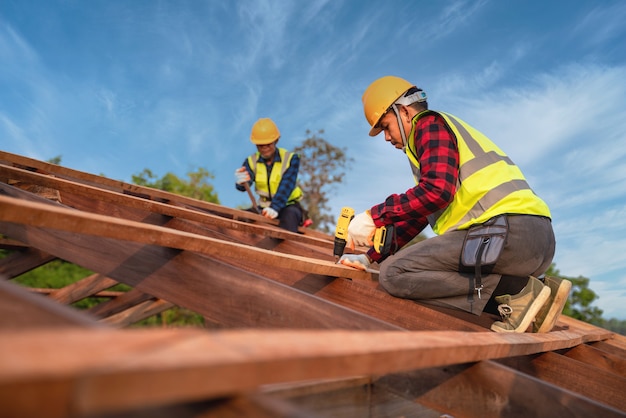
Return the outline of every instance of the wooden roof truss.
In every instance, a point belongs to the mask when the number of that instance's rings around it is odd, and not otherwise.
[[[122,182],[0,151],[0,246],[13,252],[0,261],[0,416],[99,417],[187,416],[330,417],[361,416],[471,417],[584,416],[626,416],[626,338],[564,316],[548,334],[497,334],[488,330],[495,317],[487,314],[476,316],[392,297],[377,284],[377,270],[361,272],[333,263],[331,236],[307,229],[291,234],[259,215]],[[58,258],[69,261],[94,272],[62,289],[33,289],[14,284],[13,278]],[[175,306],[186,308],[205,317],[205,328],[137,328],[130,325]],[[89,296],[103,301],[85,312],[70,305]],[[128,292],[109,290],[119,282],[131,287]]]

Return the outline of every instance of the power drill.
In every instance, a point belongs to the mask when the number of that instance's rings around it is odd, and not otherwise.
[[[340,259],[344,252],[347,243],[348,231],[348,227],[351,221],[354,217],[355,209],[348,207],[343,207],[337,222],[335,233],[333,253],[336,261]],[[382,255],[386,256],[394,253],[397,248],[394,246],[395,240],[395,230],[393,225],[388,225],[376,229],[373,239],[373,245],[376,252]]]
[[[353,208],[347,207],[343,207],[337,222],[335,233],[334,244],[334,248],[333,252],[336,262],[343,254],[347,243],[348,229],[349,224],[354,217],[355,212]]]

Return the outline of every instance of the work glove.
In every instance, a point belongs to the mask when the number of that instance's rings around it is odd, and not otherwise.
[[[351,267],[356,269],[365,271],[369,268],[371,263],[368,258],[365,254],[345,254],[339,259],[338,263]]]
[[[373,241],[372,241],[376,228],[372,218],[368,210],[357,215],[353,218],[348,227],[348,231],[347,242],[350,248],[354,248],[355,245],[360,246],[369,246],[373,245]]]
[[[243,166],[239,168],[235,171],[236,184],[242,184],[246,183],[250,181],[250,175],[246,168]]]
[[[262,214],[265,217],[270,219],[274,219],[278,217],[278,212],[272,208],[271,207],[267,207],[263,209]]]

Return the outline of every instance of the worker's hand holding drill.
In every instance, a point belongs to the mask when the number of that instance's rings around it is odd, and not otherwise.
[[[345,241],[350,248],[354,249],[355,245],[360,246],[370,246],[373,244],[372,240],[376,229],[369,210],[352,217],[347,228],[347,237]],[[338,261],[338,263],[357,269],[365,271],[370,267],[371,262],[366,254],[343,254]]]
[[[374,243],[372,240],[374,236],[376,228],[372,218],[368,210],[357,215],[353,218],[348,227],[347,238],[347,243],[350,248],[354,248],[354,246],[370,246]]]
[[[354,210],[350,207],[343,207],[336,225],[333,253],[338,263],[361,270],[367,270],[373,262],[367,254],[343,254],[346,245],[353,249],[357,246],[365,247],[372,246],[376,252],[386,257],[395,251],[395,230],[393,225],[389,225],[376,228],[369,210],[354,216]]]

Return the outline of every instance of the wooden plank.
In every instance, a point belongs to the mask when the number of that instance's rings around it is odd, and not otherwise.
[[[13,240],[0,236],[0,249],[2,249],[12,251],[18,250],[20,251],[25,250],[28,248],[26,245],[15,240]]]
[[[450,310],[445,310],[444,316],[440,313],[443,309],[437,310],[409,300],[395,298],[378,286],[370,287],[370,282],[339,280],[325,276],[309,274],[274,268],[263,269],[264,276],[349,308],[410,330],[428,330],[443,329],[486,331],[495,319],[485,314],[480,317],[472,314],[460,319],[451,315]],[[231,238],[241,243],[246,238],[248,243],[290,254],[306,254],[311,257],[319,258],[324,256],[331,258],[330,254],[320,253],[318,249],[307,248],[298,243],[287,240],[278,242],[273,241],[265,243],[255,242],[253,237],[240,231],[225,230],[217,233],[203,225],[192,224],[183,220],[172,219],[166,225],[171,228],[194,233],[205,236],[219,236],[225,239]],[[238,267],[251,272],[259,272],[258,263],[241,260],[233,260],[229,257],[218,257],[226,263],[236,261]],[[71,202],[82,208],[90,202]],[[139,219],[145,218],[146,213],[136,213],[135,216]],[[90,211],[104,210],[104,208],[86,207]]]
[[[124,295],[126,292],[118,291],[109,291],[103,290],[105,291],[99,291],[90,295],[91,296],[97,298],[117,298]],[[35,288],[29,287],[28,290],[34,293],[46,295],[50,295],[56,289],[46,288]]]
[[[160,299],[155,300],[148,300],[125,310],[102,319],[101,322],[111,326],[120,327],[125,327],[160,313],[175,306],[174,304]]]
[[[302,410],[325,417],[409,417],[432,418],[442,418],[441,414],[424,406],[399,396],[383,387],[367,384],[363,384],[329,389],[324,392],[311,393],[287,398],[285,400]],[[280,393],[271,395],[272,399],[278,395],[281,399],[285,398]]]
[[[315,297],[289,287],[200,255],[158,246],[145,245],[93,236],[37,228],[0,221],[0,229],[8,235],[27,241],[29,245],[54,252],[59,257],[137,288],[142,291],[189,309],[225,326],[368,329],[397,329],[398,327]]]
[[[532,376],[594,400],[598,402],[626,412],[626,398],[623,393],[626,386],[626,378],[617,375],[578,361],[555,353],[548,352],[536,357],[519,357],[500,360],[500,362]]]
[[[573,346],[593,336],[587,335],[574,335],[565,331],[542,334],[467,333],[463,332],[343,331],[270,330],[214,331],[183,329],[154,329],[148,330],[48,330],[4,332],[0,342],[0,407],[16,407],[11,402],[17,390],[37,400],[45,383],[67,388],[66,393],[57,393],[55,403],[61,403],[76,413],[110,412],[149,405],[164,405],[196,399],[224,396],[249,391],[265,384],[312,379],[323,379],[367,375],[376,375],[534,353]]]
[[[97,201],[68,193],[64,193],[64,201],[70,206],[83,211],[107,215],[114,213],[116,217],[153,224],[227,241],[254,246],[260,248],[286,253],[305,256],[333,261],[332,250],[316,245],[309,245],[306,240],[277,239],[265,236],[265,230],[233,228],[203,224],[194,221],[166,216],[162,216],[138,209],[133,209],[108,202]],[[258,264],[254,270],[258,272]]]
[[[73,193],[87,198],[105,201],[109,204],[119,205],[154,213],[196,221],[202,224],[241,230],[281,239],[290,239],[296,241],[302,241],[314,245],[319,245],[332,251],[332,243],[327,236],[323,239],[291,232],[278,228],[234,220],[198,211],[133,196],[118,193],[71,181],[32,172],[17,168],[0,165],[0,177],[4,176],[34,183],[59,190],[64,193]],[[67,203],[66,198],[63,203]]]
[[[95,273],[76,282],[59,289],[52,290],[49,296],[52,299],[60,303],[67,305],[83,299],[104,290],[119,284],[120,283],[99,273]]]
[[[142,198],[200,210],[232,218],[249,220],[255,222],[277,226],[278,222],[253,213],[227,207],[214,203],[198,200],[152,188],[135,185],[84,172],[6,152],[0,150],[0,164],[29,170],[44,174],[52,174],[57,177],[104,189]],[[299,228],[299,233],[322,239],[327,235],[308,228]]]
[[[45,296],[32,293],[20,286],[0,279],[0,340],[4,340],[4,334],[5,330],[47,329],[71,326],[92,327],[99,326],[96,320],[74,309],[60,305],[50,300]]]
[[[267,277],[274,278],[295,288],[305,291],[332,302],[413,331],[439,330],[444,329],[448,330],[489,332],[489,327],[494,320],[488,313],[480,316],[472,315],[465,319],[461,319],[416,301],[394,297],[389,294],[377,282],[355,281],[340,279],[333,280],[327,277],[316,275],[293,275],[284,277],[278,276],[277,272],[273,271],[264,273]]]
[[[626,357],[614,355],[585,344],[573,348],[562,353],[567,357],[589,365],[595,368],[603,370],[620,376],[626,379]]]
[[[30,248],[25,248],[24,250],[13,252],[6,257],[0,260],[0,275],[8,279],[12,279],[34,269],[51,261],[56,259],[56,257],[36,249]]]
[[[156,189],[135,185],[80,171],[14,154],[2,151],[0,151],[0,163],[6,165],[22,168],[36,169],[38,173],[49,174],[53,174],[57,177],[74,181],[78,181],[84,184],[100,188],[136,196],[144,196],[149,199],[167,202],[172,201],[194,205],[213,212],[234,216],[238,211],[209,202],[200,201],[166,192]]]
[[[614,356],[620,357],[622,359],[626,359],[626,348],[624,348],[619,344],[615,345],[616,339],[612,338],[604,341],[594,342],[596,343],[591,344],[592,347]]]
[[[100,304],[89,309],[88,312],[92,315],[99,318],[105,318],[123,311],[151,299],[155,299],[154,296],[149,295],[136,289],[132,289],[119,297],[109,301]]]
[[[605,341],[605,343],[623,352],[626,352],[626,336],[615,333],[612,338]]]
[[[418,304],[412,301],[395,298],[380,288],[361,287],[352,282],[344,280],[335,280],[325,276],[299,273],[286,269],[268,268],[263,270],[264,276],[281,282],[333,302],[392,324],[414,330],[440,329],[444,327],[448,329],[485,331],[493,320],[486,319],[487,325],[476,325],[471,322],[446,316],[443,323],[441,315],[436,311]],[[288,241],[283,241],[277,245],[283,251],[291,253],[301,251],[319,257],[313,249],[303,249],[298,247],[299,243],[292,243]],[[259,271],[259,264],[248,260],[233,260],[229,256],[213,258],[228,262],[236,261],[238,266],[253,272]],[[207,236],[210,232],[198,225],[193,231]],[[184,228],[181,221],[172,220],[168,225],[174,224],[176,228]],[[181,307],[186,305],[177,302]],[[470,320],[476,321],[475,317]],[[142,213],[140,217],[146,216]],[[195,311],[199,310],[189,307]]]
[[[79,211],[42,203],[28,201],[0,195],[0,205],[4,208],[0,217],[1,223],[14,223],[43,228],[51,228],[73,233],[98,236],[191,251],[210,256],[218,256],[249,260],[262,264],[337,277],[344,277],[360,280],[372,280],[371,273],[364,272],[329,261],[318,260],[305,257],[293,256],[201,236],[167,228],[95,214],[85,213]],[[3,231],[8,236],[12,236]]]
[[[492,361],[482,361],[475,364],[464,364],[445,367],[418,370],[400,374],[384,376],[374,382],[374,387],[381,386],[386,387],[404,397],[442,412],[443,416],[488,418],[493,417],[507,417],[516,418],[541,417],[623,417],[623,412],[609,406],[600,404],[579,394],[572,393]]]

